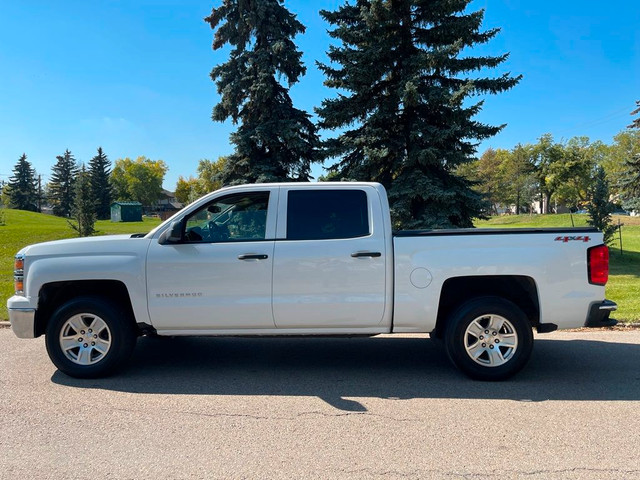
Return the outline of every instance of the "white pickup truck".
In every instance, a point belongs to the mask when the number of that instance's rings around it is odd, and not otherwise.
[[[201,198],[146,235],[93,237],[42,243],[25,247],[16,256],[15,272],[16,294],[8,300],[11,325],[18,338],[33,338],[44,334],[49,357],[62,372],[75,377],[95,377],[112,373],[127,361],[139,335],[359,335],[427,333],[442,340],[452,362],[473,379],[502,380],[520,371],[531,357],[534,327],[540,334],[562,328],[614,325],[609,315],[617,306],[604,298],[608,273],[608,251],[601,233],[589,228],[545,229],[475,229],[392,232],[389,207],[384,187],[374,183],[287,183],[246,185],[221,189]]]

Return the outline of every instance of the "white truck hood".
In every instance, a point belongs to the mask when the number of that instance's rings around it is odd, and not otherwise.
[[[82,255],[95,254],[123,253],[132,251],[132,248],[138,250],[139,245],[150,241],[143,238],[134,238],[129,234],[123,235],[113,235],[93,237],[86,237],[69,239],[46,242],[30,245],[23,248],[17,253],[32,256]],[[131,244],[138,241],[136,248]]]

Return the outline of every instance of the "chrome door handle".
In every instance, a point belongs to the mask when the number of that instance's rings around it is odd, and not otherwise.
[[[351,257],[357,258],[368,257],[372,257],[374,258],[381,257],[381,252],[355,252],[351,254]]]
[[[263,260],[268,258],[268,255],[264,254],[242,254],[237,257],[240,260]]]

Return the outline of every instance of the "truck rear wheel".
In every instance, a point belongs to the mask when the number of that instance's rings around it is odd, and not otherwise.
[[[519,372],[529,361],[533,346],[533,335],[531,326],[526,316],[515,304],[500,297],[481,297],[466,302],[450,317],[445,330],[445,346],[449,357],[454,364],[469,377],[480,380],[504,380]]]
[[[132,321],[124,311],[99,297],[80,297],[63,304],[53,315],[47,325],[45,341],[49,357],[59,370],[70,376],[78,378],[94,378],[109,375],[123,366],[130,356],[135,345],[137,334]]]

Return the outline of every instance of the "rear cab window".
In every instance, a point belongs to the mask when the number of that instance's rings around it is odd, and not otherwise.
[[[286,240],[313,240],[357,238],[370,235],[369,212],[366,192],[362,190],[334,189],[320,189],[316,190],[292,190],[288,192],[286,228]]]

